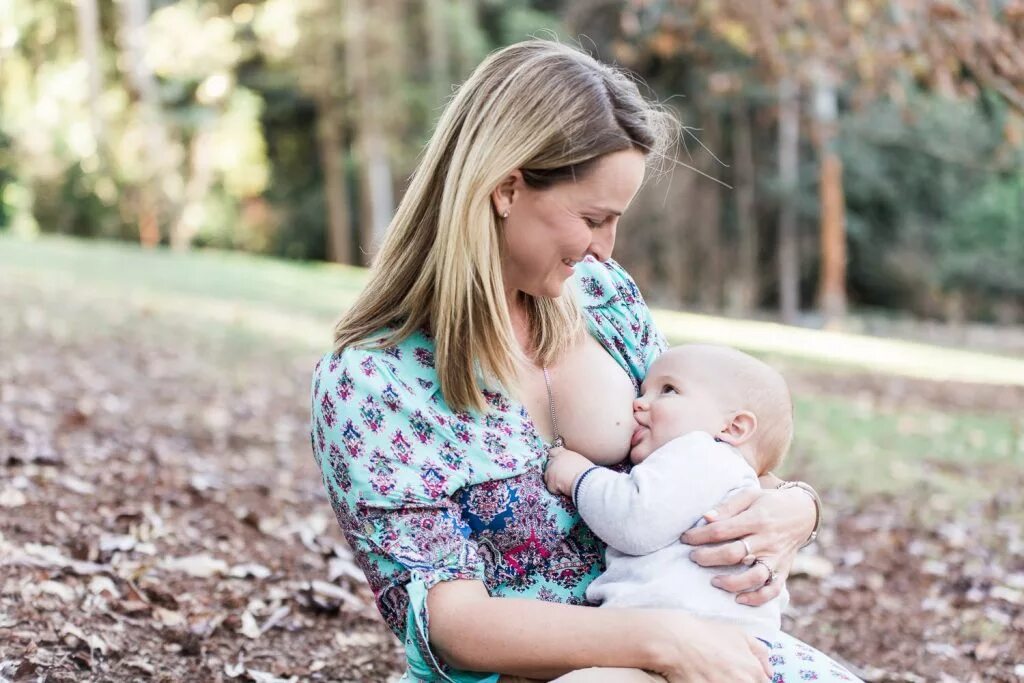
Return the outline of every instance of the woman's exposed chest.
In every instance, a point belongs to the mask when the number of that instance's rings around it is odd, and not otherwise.
[[[567,447],[580,453],[599,464],[608,465],[620,462],[628,456],[630,439],[635,427],[632,415],[632,402],[636,395],[632,381],[625,371],[590,334],[583,336],[576,349],[548,370],[554,402],[554,418]],[[553,439],[554,429],[548,393],[543,371],[529,366],[520,372],[521,401],[529,413],[541,437],[548,443]]]

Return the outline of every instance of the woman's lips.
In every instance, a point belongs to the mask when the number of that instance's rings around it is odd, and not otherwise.
[[[631,448],[637,445],[641,441],[643,437],[646,432],[646,427],[638,426],[634,432],[631,439]]]

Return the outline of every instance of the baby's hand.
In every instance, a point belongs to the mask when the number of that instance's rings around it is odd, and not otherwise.
[[[580,454],[560,447],[554,447],[549,450],[549,457],[544,474],[544,480],[549,492],[571,496],[573,484],[580,473],[593,466],[592,462]]]

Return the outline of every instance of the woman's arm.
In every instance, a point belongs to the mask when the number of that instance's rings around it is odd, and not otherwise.
[[[732,627],[705,622],[675,610],[605,609],[558,604],[535,600],[490,597],[480,581],[448,581],[434,586],[428,594],[430,640],[435,649],[451,664],[465,670],[490,671],[547,680],[577,669],[598,666],[642,668],[660,673],[672,683],[684,681],[738,682],[765,681],[770,674],[767,649],[757,640]]]

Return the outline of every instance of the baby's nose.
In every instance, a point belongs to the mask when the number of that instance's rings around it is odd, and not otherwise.
[[[635,398],[632,405],[633,412],[641,411],[645,409],[645,406],[641,398]]]

